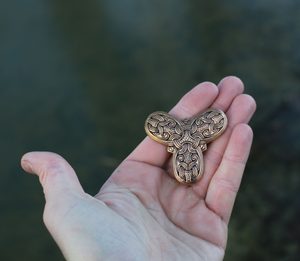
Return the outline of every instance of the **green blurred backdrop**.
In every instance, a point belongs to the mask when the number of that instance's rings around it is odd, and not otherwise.
[[[230,225],[229,244],[225,260],[300,260],[300,226],[298,221],[300,214],[300,137],[300,49],[300,2],[296,0],[209,1],[189,0],[158,1],[132,0],[90,0],[80,1],[52,0],[12,0],[0,2],[0,160],[0,260],[64,260],[42,223],[43,195],[37,179],[24,174],[18,165],[23,152],[34,150],[50,150],[61,154],[74,166],[86,191],[94,195],[114,168],[135,146],[144,136],[143,124],[147,114],[157,109],[167,110],[187,91],[199,82],[206,80],[217,82],[224,76],[235,74],[244,80],[247,92],[256,97],[258,109],[252,124],[255,135],[254,146]]]

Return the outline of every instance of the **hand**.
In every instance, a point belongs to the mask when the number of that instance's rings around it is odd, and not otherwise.
[[[218,108],[226,112],[228,119],[228,127],[222,136],[208,146],[208,150],[204,153],[205,171],[200,181],[191,186],[180,185],[170,174],[169,166],[170,155],[164,146],[147,138],[120,164],[95,197],[86,194],[81,186],[73,169],[64,159],[55,154],[47,152],[31,152],[22,157],[22,166],[25,171],[38,175],[44,190],[46,201],[44,213],[44,221],[48,229],[62,251],[67,260],[120,260],[124,261],[165,260],[222,260],[226,246],[228,223],[252,142],[252,130],[247,124],[255,110],[255,101],[248,95],[243,94],[243,84],[237,77],[226,77],[217,86],[208,82],[201,83],[183,97],[170,113],[179,118],[188,118],[209,107]]]

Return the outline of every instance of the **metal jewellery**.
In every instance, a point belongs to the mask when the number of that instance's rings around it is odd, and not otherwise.
[[[227,118],[224,112],[218,109],[211,108],[203,112],[190,119],[178,120],[173,116],[165,112],[160,111],[150,114],[145,121],[145,130],[148,136],[152,139],[167,146],[167,151],[173,154],[172,161],[173,170],[175,178],[181,183],[189,184],[194,183],[202,177],[204,170],[203,151],[207,150],[207,143],[211,142],[221,135],[225,130],[227,126]]]

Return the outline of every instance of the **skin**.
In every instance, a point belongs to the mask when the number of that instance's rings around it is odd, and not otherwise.
[[[230,76],[223,79],[217,86],[209,82],[204,82],[196,86],[184,96],[169,113],[181,119],[191,117],[209,107],[219,108],[225,112],[228,118],[228,126],[223,135],[209,145],[204,155],[205,171],[199,182],[190,186],[180,184],[171,176],[170,154],[166,152],[166,147],[146,137],[137,147],[118,167],[94,197],[84,192],[72,167],[59,155],[48,152],[29,152],[22,157],[21,163],[24,170],[37,175],[43,188],[46,200],[43,219],[48,229],[67,260],[126,260],[223,260],[227,241],[228,223],[240,184],[252,142],[252,129],[247,125],[256,108],[255,102],[252,97],[243,93],[244,89],[243,84],[237,77]]]

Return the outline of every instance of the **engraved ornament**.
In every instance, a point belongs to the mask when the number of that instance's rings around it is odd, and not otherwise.
[[[204,112],[190,119],[180,120],[165,112],[159,111],[153,113],[148,116],[145,122],[145,131],[150,138],[158,142],[167,146],[167,151],[173,154],[172,161],[174,176],[180,183],[191,184],[196,182],[202,177],[204,170],[203,151],[207,150],[207,143],[211,142],[221,135],[225,130],[227,126],[227,118],[224,112],[218,109],[210,108]]]

